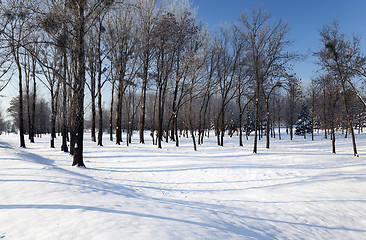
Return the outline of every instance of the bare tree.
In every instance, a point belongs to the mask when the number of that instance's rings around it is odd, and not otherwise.
[[[140,143],[145,143],[144,136],[145,125],[146,113],[146,98],[147,88],[149,73],[149,68],[150,68],[153,55],[152,40],[152,33],[156,23],[155,19],[157,14],[156,8],[157,4],[157,0],[140,0],[137,2],[138,22],[140,31],[139,34],[141,38],[140,45],[139,56],[141,60],[141,69],[142,71],[141,76],[142,82],[140,106],[141,106],[140,111],[139,129],[139,133]]]
[[[12,55],[18,71],[18,80],[19,85],[18,89],[19,93],[19,112],[18,110],[19,118],[19,125],[20,147],[25,147],[24,133],[25,133],[24,127],[23,104],[23,78],[22,59],[21,55],[25,52],[24,48],[21,46],[25,45],[25,42],[32,31],[32,24],[30,24],[33,18],[33,15],[31,11],[29,11],[29,6],[27,6],[27,1],[8,0],[1,3],[1,10],[2,14],[6,19],[6,23],[3,28],[2,35],[6,41],[9,49]]]
[[[288,127],[290,131],[290,139],[293,140],[294,131],[293,130],[294,125],[296,121],[296,118],[299,106],[299,102],[301,98],[302,93],[301,88],[301,80],[294,76],[288,76],[286,83],[285,88],[287,91],[287,112],[286,110],[287,121]]]
[[[43,75],[46,80],[45,82],[41,76],[39,79],[50,92],[51,106],[51,134],[50,147],[55,149],[56,127],[56,122],[58,102],[59,91],[62,80],[55,72],[58,66],[60,66],[59,62],[61,59],[58,51],[55,46],[49,45],[44,47],[40,53],[41,54],[40,58],[43,59],[43,63],[48,66],[51,66],[51,68],[47,68],[42,65],[41,66],[43,73]]]
[[[246,47],[246,52],[251,75],[255,83],[254,85],[255,93],[255,132],[253,152],[257,154],[257,144],[259,124],[259,103],[261,91],[268,81],[269,80],[281,74],[283,75],[288,66],[289,61],[293,60],[294,55],[286,53],[285,49],[291,42],[286,39],[286,36],[289,31],[287,25],[281,20],[276,22],[272,22],[270,14],[260,9],[254,9],[251,14],[243,13],[241,14],[239,19],[240,23],[236,28],[241,35]]]
[[[322,43],[324,47],[314,54],[319,58],[319,63],[324,70],[333,75],[337,79],[338,83],[342,90],[343,104],[348,126],[352,136],[353,152],[354,156],[358,156],[355,137],[353,126],[347,104],[347,97],[346,93],[347,89],[347,85],[355,75],[355,72],[350,70],[350,66],[357,65],[357,61],[360,59],[359,46],[358,48],[359,42],[355,37],[352,41],[346,39],[345,35],[340,32],[339,24],[336,20],[332,25],[325,25],[320,32]]]
[[[329,122],[329,127],[331,131],[332,147],[332,153],[336,154],[336,148],[335,143],[336,141],[335,130],[338,124],[338,119],[341,119],[339,115],[339,102],[341,95],[341,89],[335,78],[328,74],[321,76],[315,80],[317,87],[323,90],[325,94],[325,98],[323,99],[322,103],[326,108],[326,112],[327,118]]]
[[[116,122],[116,144],[120,144],[122,141],[122,118],[123,100],[125,92],[130,83],[134,80],[137,73],[137,59],[136,48],[138,43],[137,32],[134,15],[135,14],[134,9],[130,6],[125,6],[121,8],[116,9],[108,15],[107,20],[108,41],[110,41],[112,59],[112,65],[114,69],[117,83],[117,97]]]
[[[85,41],[86,35],[101,13],[107,9],[113,4],[113,1],[96,0],[77,0],[73,1],[49,0],[47,1],[48,13],[44,15],[48,23],[60,22],[59,26],[61,29],[63,23],[67,23],[68,27],[68,34],[70,37],[70,44],[69,46],[71,55],[72,83],[69,88],[72,89],[71,110],[71,115],[73,120],[71,124],[71,140],[70,147],[72,151],[69,152],[73,154],[73,166],[78,166],[85,167],[83,160],[84,119],[84,91],[86,80],[85,76],[86,72],[86,58]]]
[[[223,146],[223,143],[225,131],[225,121],[226,107],[234,97],[236,92],[236,82],[238,77],[238,73],[241,69],[240,66],[241,62],[242,52],[244,49],[243,41],[241,41],[239,35],[232,32],[230,28],[222,28],[221,32],[216,41],[218,60],[216,71],[216,77],[219,95],[221,101],[216,125],[219,130],[217,134],[217,139],[218,145]]]
[[[153,32],[154,46],[156,53],[156,76],[155,76],[157,88],[158,104],[158,134],[157,138],[158,144],[158,148],[162,148],[163,126],[163,120],[165,104],[165,100],[167,92],[168,81],[170,78],[173,71],[174,61],[176,52],[174,48],[175,44],[175,35],[177,28],[177,22],[174,14],[170,12],[166,12],[157,19],[157,23],[155,28]]]

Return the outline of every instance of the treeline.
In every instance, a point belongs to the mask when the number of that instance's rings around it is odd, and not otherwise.
[[[91,140],[103,146],[103,131],[108,130],[111,141],[121,144],[124,131],[126,145],[130,143],[133,132],[139,132],[139,143],[145,143],[144,131],[149,130],[154,143],[161,149],[163,141],[174,141],[179,147],[179,137],[191,136],[194,149],[204,141],[204,135],[214,128],[218,145],[224,146],[224,135],[238,133],[241,147],[244,137],[254,132],[253,153],[257,152],[258,138],[266,138],[266,147],[270,148],[270,137],[281,137],[280,126],[286,126],[292,139],[294,134],[314,133],[314,129],[325,129],[325,136],[331,135],[335,152],[335,131],[341,129],[350,133],[353,140],[354,155],[357,156],[354,127],[363,128],[365,105],[360,81],[365,75],[365,58],[361,52],[357,37],[349,40],[340,31],[337,23],[324,27],[321,33],[322,42],[315,53],[322,72],[306,89],[291,68],[292,64],[304,57],[287,51],[292,42],[287,37],[289,29],[286,23],[272,18],[271,14],[260,8],[241,13],[237,23],[220,27],[214,34],[203,23],[198,21],[188,1],[127,0],[122,2],[108,0],[24,1],[8,0],[1,2],[1,13],[0,34],[2,45],[1,63],[3,89],[9,81],[18,81],[20,95],[13,100],[9,109],[19,130],[21,148],[25,146],[24,134],[28,134],[30,141],[46,126],[51,134],[51,147],[55,147],[54,139],[61,131],[62,139],[61,151],[72,153],[74,157],[73,165],[83,166],[83,147],[85,124],[85,112],[91,112],[86,125],[91,131]],[[37,93],[40,88],[48,90],[50,98],[48,110],[41,111]],[[44,115],[50,120],[37,125]],[[109,102],[110,106],[103,106],[103,102]]]

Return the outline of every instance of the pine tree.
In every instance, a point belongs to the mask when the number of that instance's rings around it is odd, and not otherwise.
[[[298,135],[303,135],[305,139],[306,137],[306,133],[308,133],[310,134],[312,130],[312,123],[309,113],[307,105],[303,105],[301,108],[300,112],[299,112],[297,121],[295,125],[296,131],[295,129],[295,134]]]

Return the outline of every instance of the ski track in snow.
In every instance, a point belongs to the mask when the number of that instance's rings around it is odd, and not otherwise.
[[[357,135],[357,141],[360,158],[353,157],[350,139],[337,136],[337,155],[331,154],[331,142],[317,135],[315,142],[296,136],[294,141],[271,139],[271,149],[264,149],[265,141],[259,141],[259,154],[251,154],[252,141],[244,141],[245,147],[238,147],[238,137],[226,138],[223,147],[216,146],[214,135],[194,152],[190,139],[181,138],[181,147],[175,148],[174,143],[164,144],[162,151],[152,145],[147,132],[145,145],[138,144],[137,133],[129,147],[116,145],[108,140],[105,134],[104,147],[97,147],[86,134],[84,159],[87,169],[71,167],[72,157],[55,149],[49,149],[49,136],[37,139],[35,144],[28,143],[26,149],[18,148],[18,135],[0,135],[0,239],[192,239],[366,239],[366,134]],[[59,137],[55,146],[61,146]]]

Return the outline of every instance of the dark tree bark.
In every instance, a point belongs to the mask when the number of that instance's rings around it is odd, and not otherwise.
[[[15,60],[16,62],[18,70],[19,91],[19,127],[20,143],[20,147],[26,147],[25,144],[24,131],[24,127],[23,108],[23,96],[22,77],[22,71],[21,67],[20,62],[19,62],[19,56],[15,56],[17,53],[13,52],[14,56],[15,59],[18,59],[18,60]]]
[[[67,58],[66,49],[64,49],[62,55],[63,53],[62,62],[62,68],[61,66],[62,72],[62,79],[63,77],[62,86],[62,134],[62,140],[61,151],[66,152],[68,152],[67,139],[67,111],[67,96],[68,98],[67,89]]]
[[[114,113],[113,109],[114,105],[114,92],[115,84],[115,80],[112,80],[112,86],[111,95],[110,112],[110,118],[109,127],[110,137],[110,141],[114,142],[113,141],[113,128],[114,130],[113,123],[113,119]]]
[[[85,167],[83,159],[83,147],[84,125],[84,99],[85,77],[86,68],[85,63],[85,32],[86,34],[85,25],[85,18],[84,14],[86,1],[79,1],[77,23],[75,27],[76,36],[75,41],[76,47],[75,45],[77,64],[77,70],[76,75],[74,81],[74,90],[73,99],[74,111],[75,120],[73,126],[74,127],[75,141],[73,160],[72,166]]]

